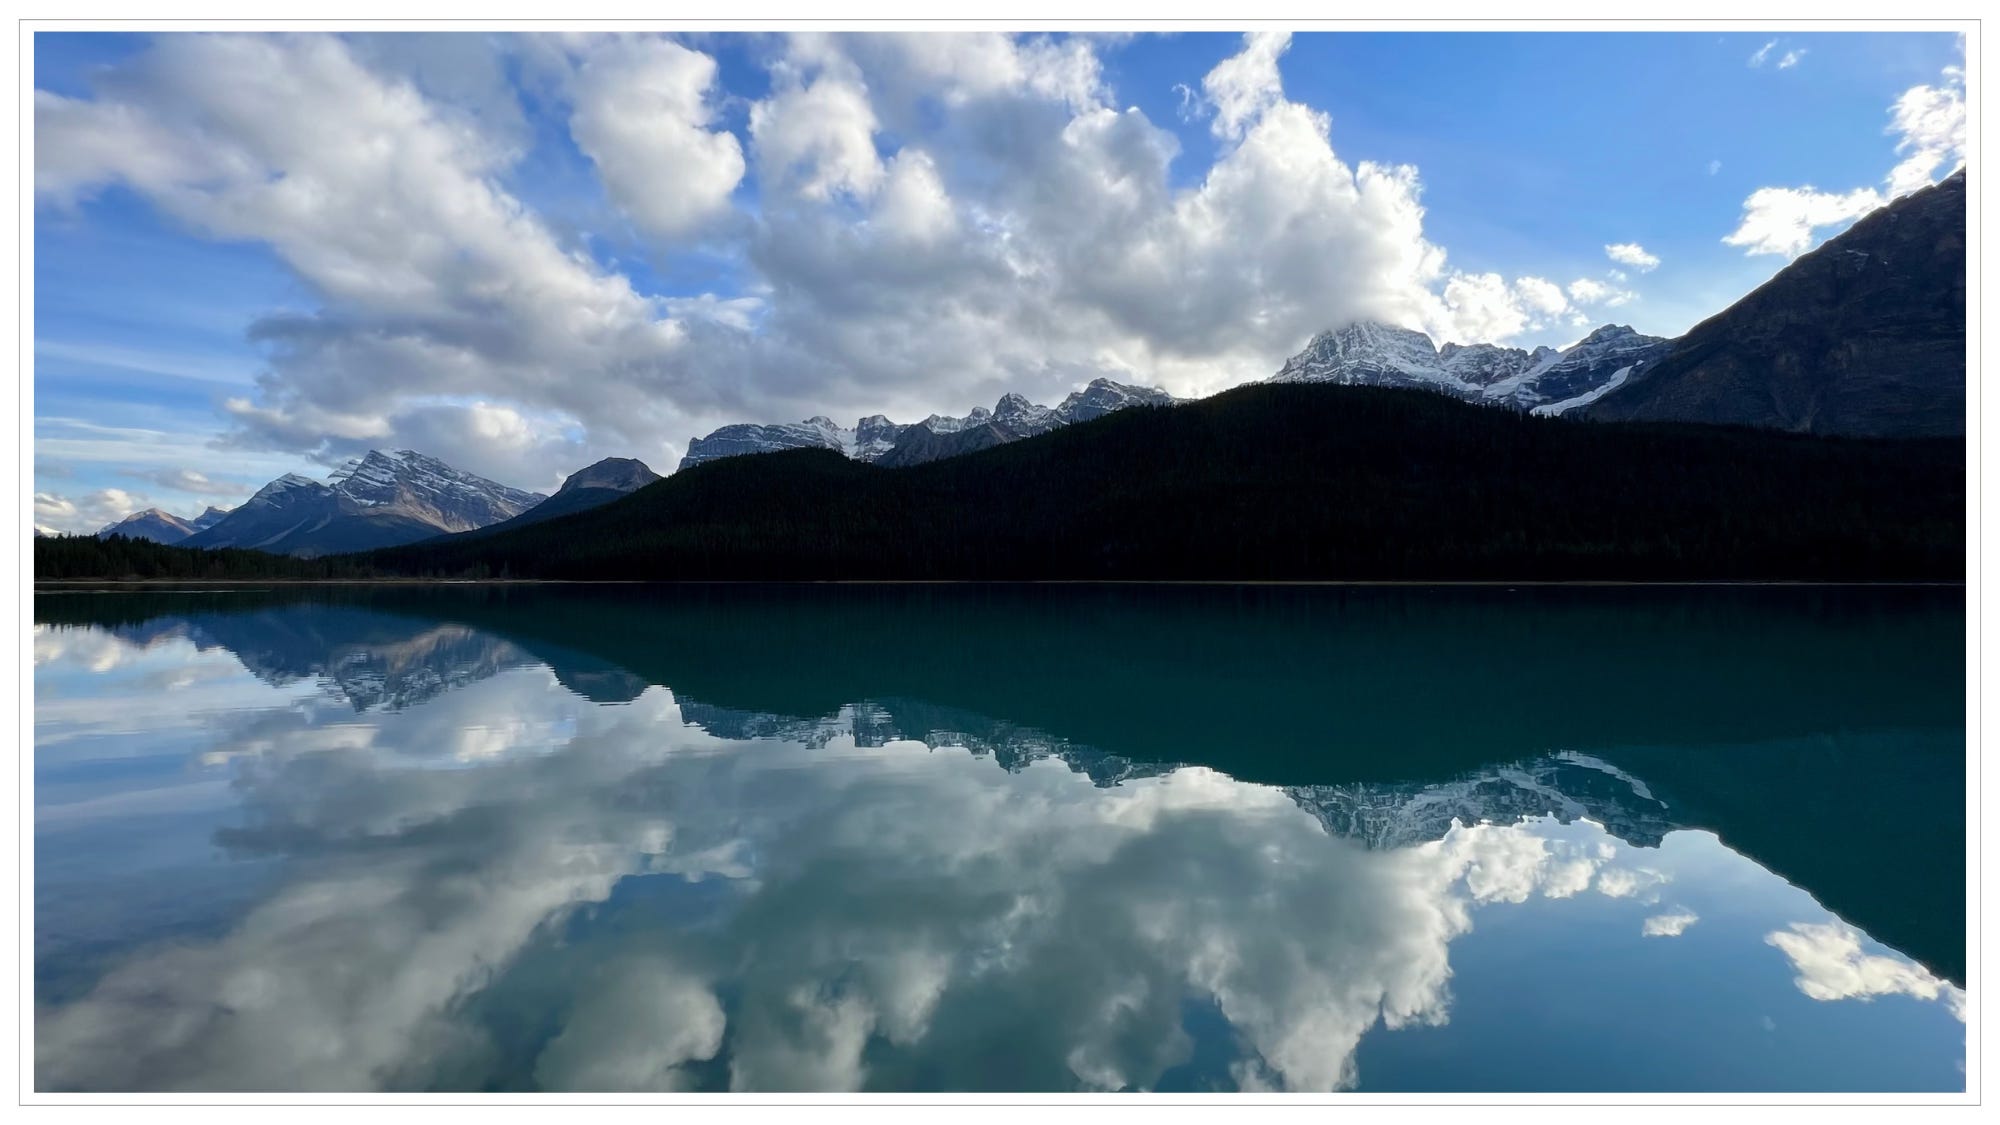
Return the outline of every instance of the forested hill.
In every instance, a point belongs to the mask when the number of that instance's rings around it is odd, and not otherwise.
[[[190,548],[116,534],[102,539],[88,535],[37,536],[34,540],[34,579],[43,582],[141,579],[160,581],[231,581],[366,580],[377,576],[359,556],[343,555],[306,559],[243,548]]]
[[[1962,580],[1964,461],[1961,441],[1833,439],[1718,427],[1595,423],[1531,417],[1418,392],[1356,387],[1257,385],[1171,408],[1140,408],[979,453],[908,468],[885,469],[814,449],[725,459],[693,467],[601,508],[486,537],[439,539],[353,558],[380,573],[411,576],[685,580],[979,579],[1116,580]]]

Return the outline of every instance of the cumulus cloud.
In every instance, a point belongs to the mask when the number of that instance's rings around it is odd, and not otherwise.
[[[1568,302],[1562,287],[1545,279],[1534,277],[1525,277],[1515,281],[1515,290],[1529,310],[1545,316],[1555,316],[1567,310]]]
[[[1639,243],[1605,244],[1604,251],[1608,258],[1617,263],[1634,268],[1642,272],[1648,272],[1660,265],[1660,258],[1646,251]]]
[[[1174,134],[1113,99],[1091,40],[1077,36],[800,34],[771,42],[768,88],[749,103],[718,86],[716,61],[695,46],[657,37],[556,36],[506,41],[512,65],[568,111],[569,133],[654,268],[630,275],[568,217],[548,222],[512,187],[532,138],[496,67],[457,48],[432,62],[390,42],[317,36],[168,35],[95,76],[89,96],[36,92],[36,194],[44,207],[83,209],[108,186],[121,184],[200,237],[267,244],[314,295],[311,309],[271,312],[248,329],[265,362],[253,390],[224,401],[225,446],[337,462],[371,447],[416,447],[508,484],[544,489],[581,462],[617,453],[670,468],[685,440],[724,422],[883,412],[902,418],[961,411],[1015,390],[1047,402],[1100,375],[1196,395],[1268,375],[1315,333],[1365,316],[1466,343],[1509,339],[1575,315],[1576,294],[1542,278],[1457,271],[1425,236],[1421,178],[1413,166],[1341,159],[1327,114],[1290,98],[1283,83],[1284,34],[1254,33],[1197,84],[1218,145],[1212,164],[1190,180],[1170,167],[1181,154]],[[712,257],[715,291],[654,294],[632,278],[668,275],[695,248]]]
[[[740,143],[732,133],[707,128],[714,114],[711,95],[716,84],[717,65],[712,57],[661,38],[621,38],[596,48],[580,63],[573,82],[570,129],[580,148],[595,162],[607,191],[625,212],[652,234],[668,239],[682,238],[724,215],[746,167]]]
[[[250,331],[272,356],[257,399],[229,400],[234,444],[317,454],[330,460],[395,440],[399,426],[422,399],[475,394],[513,396],[582,418],[616,436],[638,428],[616,418],[658,417],[656,402],[639,392],[651,382],[673,382],[660,361],[690,335],[629,284],[563,248],[536,218],[493,183],[506,154],[448,115],[441,115],[410,85],[365,69],[340,40],[319,37],[163,36],[87,101],[37,92],[37,193],[68,201],[115,181],[125,183],[209,237],[264,241],[321,295],[325,307],[313,314],[268,317]],[[624,380],[574,377],[607,368],[627,370]],[[501,470],[504,459],[485,456],[467,468]],[[132,147],[106,147],[107,130]]]
[[[1290,32],[1258,32],[1245,35],[1245,50],[1219,63],[1203,80],[1203,92],[1214,108],[1213,130],[1218,136],[1229,139],[1241,139],[1250,123],[1281,102],[1284,93],[1277,62],[1290,45]]]
[[[808,81],[788,66],[778,72],[779,89],[751,109],[750,128],[761,172],[778,187],[788,189],[809,200],[825,201],[837,191],[860,198],[871,194],[886,174],[873,137],[878,125],[863,82],[853,70],[822,71]]]

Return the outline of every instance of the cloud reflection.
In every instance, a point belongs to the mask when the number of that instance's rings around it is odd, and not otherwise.
[[[1371,1027],[1444,1022],[1449,1013],[1449,942],[1472,927],[1472,905],[1571,894],[1604,857],[1538,836],[1533,825],[1461,825],[1424,846],[1377,850],[1329,834],[1285,792],[1195,767],[1106,788],[1052,760],[1007,773],[960,747],[718,738],[687,722],[670,692],[652,688],[627,707],[595,708],[525,668],[359,723],[350,711],[299,706],[219,717],[209,761],[231,761],[247,822],[221,838],[236,854],[284,856],[296,874],[219,941],[146,953],[113,969],[83,1000],[41,1016],[36,1077],[45,1089],[355,1089],[427,1087],[497,1049],[470,1001],[488,992],[529,989],[534,972],[588,973],[563,999],[558,1031],[533,1049],[532,1075],[548,1088],[671,1089],[688,1084],[684,1066],[726,1053],[731,1088],[837,1090],[931,1078],[946,1086],[1111,1089],[1148,1086],[1190,1054],[1182,1012],[1191,999],[1213,1004],[1240,1039],[1237,1079],[1291,1090],[1351,1086],[1355,1045]],[[616,914],[611,893],[625,879],[719,884],[725,907],[704,922],[558,941],[585,911]],[[468,754],[462,731],[509,732]],[[1006,1042],[1004,1058],[961,1048]]]
[[[596,706],[551,670],[457,630],[428,630],[394,662],[356,646],[344,660],[281,660],[270,644],[248,666],[268,685],[303,667],[315,678],[263,703],[176,716],[205,732],[193,758],[226,779],[242,815],[215,839],[232,856],[282,862],[286,877],[222,934],[128,955],[76,1002],[37,1011],[36,1087],[47,1090],[371,1090],[484,1088],[505,1080],[553,1090],[1146,1089],[1195,1064],[1202,1012],[1226,1025],[1222,1079],[1238,1087],[1325,1091],[1358,1084],[1357,1046],[1372,1031],[1448,1023],[1452,1009],[1450,949],[1483,910],[1583,896],[1655,901],[1670,873],[1630,863],[1609,834],[1536,816],[1622,818],[1621,838],[1657,841],[1666,808],[1636,779],[1574,753],[1435,785],[1275,788],[1194,766],[1146,775],[1029,731],[1006,754],[985,735],[906,737],[884,708],[855,704],[822,721],[727,715],[656,686],[619,691],[620,706]],[[1801,925],[1770,937],[1823,999],[1925,988],[1843,944],[1840,928]],[[48,639],[50,664],[108,670],[105,645],[69,635]],[[1680,907],[1644,922],[1645,935],[1677,936],[1696,920]]]
[[[1819,1001],[1858,999],[1865,1001],[1878,996],[1905,995],[1924,1000],[1941,1000],[1960,1021],[1965,1019],[1965,992],[1938,978],[1907,959],[1863,952],[1863,934],[1838,919],[1827,923],[1792,923],[1788,929],[1769,933],[1764,940],[1784,953],[1797,973],[1795,982],[1802,993]]]

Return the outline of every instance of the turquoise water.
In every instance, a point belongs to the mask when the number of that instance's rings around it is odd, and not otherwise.
[[[1965,1087],[1965,776],[1963,591],[1952,589],[1372,589],[939,586],[369,590],[38,594],[35,625],[34,890],[36,1087],[46,1090],[806,1090],[1917,1091]]]

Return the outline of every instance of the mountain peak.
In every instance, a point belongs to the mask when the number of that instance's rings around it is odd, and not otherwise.
[[[1628,325],[1605,324],[1592,331],[1579,342],[1580,344],[1599,343],[1626,337],[1631,337],[1639,335],[1634,328]]]
[[[191,526],[187,545],[199,547],[243,547],[282,553],[309,555],[393,545],[448,532],[474,529],[511,518],[542,500],[542,496],[501,485],[412,450],[370,450],[335,469],[323,483],[291,472],[263,486],[242,506],[226,513],[207,513]]]
[[[1037,430],[1048,427],[1053,417],[1048,407],[1033,403],[1024,396],[1017,393],[1007,393],[1000,398],[992,414],[994,420],[1018,427],[1025,426]]]
[[[570,475],[558,490],[557,496],[579,489],[606,489],[621,492],[630,492],[662,478],[641,460],[630,458],[607,457]]]
[[[167,544],[179,543],[197,530],[188,521],[156,508],[147,508],[106,525],[95,534],[99,538],[118,536]]]

